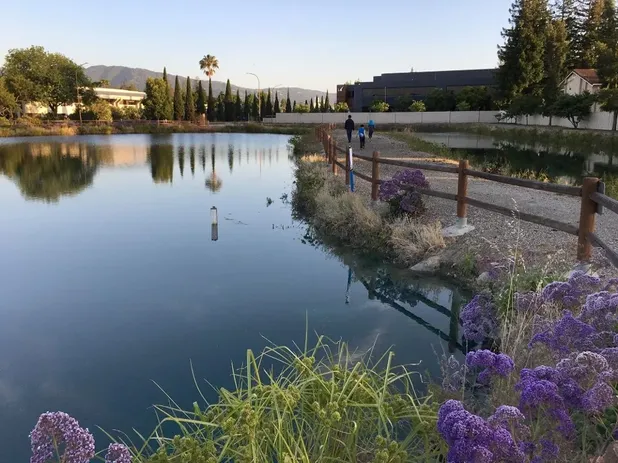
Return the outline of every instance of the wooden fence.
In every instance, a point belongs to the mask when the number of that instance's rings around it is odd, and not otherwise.
[[[371,197],[375,202],[378,198],[379,185],[382,181],[379,174],[381,164],[385,164],[417,169],[458,174],[458,186],[456,194],[424,189],[414,188],[420,194],[456,201],[458,223],[465,224],[467,220],[467,206],[469,205],[509,216],[515,215],[521,220],[549,227],[574,235],[578,237],[577,260],[586,262],[591,258],[592,246],[604,248],[608,258],[614,266],[618,267],[618,253],[609,247],[595,232],[596,214],[603,213],[604,208],[618,215],[618,201],[609,197],[604,194],[605,184],[595,177],[585,177],[581,187],[570,186],[509,177],[470,169],[467,160],[460,160],[458,166],[453,166],[394,159],[382,159],[379,152],[374,151],[372,156],[353,154],[354,158],[373,163],[371,176],[354,171],[354,176],[371,183]],[[532,214],[515,211],[509,208],[477,200],[467,196],[468,177],[475,177],[506,184],[581,198],[579,226]],[[348,185],[350,180],[350,158],[347,150],[338,146],[331,134],[334,124],[320,126],[316,127],[316,135],[324,147],[327,162],[332,166],[332,171],[336,176],[338,167],[346,172],[345,180]],[[345,153],[345,163],[338,162],[337,152]]]

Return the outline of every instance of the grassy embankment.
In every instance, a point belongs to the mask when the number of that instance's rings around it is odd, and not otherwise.
[[[210,133],[214,132],[233,133],[264,133],[290,135],[305,133],[308,129],[298,126],[265,125],[256,123],[244,123],[214,124],[206,126],[185,123],[179,124],[155,124],[137,121],[131,123],[93,124],[78,125],[74,124],[45,124],[35,120],[21,123],[0,125],[0,137],[58,136],[91,135],[132,134],[184,133]]]

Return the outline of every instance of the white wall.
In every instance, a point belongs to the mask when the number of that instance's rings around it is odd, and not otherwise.
[[[487,124],[498,123],[496,117],[497,111],[455,111],[453,112],[422,112],[354,113],[311,113],[307,114],[293,113],[278,113],[275,118],[269,119],[264,123],[285,124],[312,124],[333,123],[342,125],[350,114],[356,124],[366,124],[371,117],[378,124],[436,124],[483,123]],[[579,129],[612,130],[613,113],[601,112],[593,112],[589,117],[580,123]],[[539,115],[528,117],[528,126],[549,126],[549,118]],[[552,126],[568,128],[572,128],[572,124],[566,119],[552,118]],[[518,125],[526,125],[526,117],[520,117],[516,119]],[[501,122],[505,124],[510,122]]]

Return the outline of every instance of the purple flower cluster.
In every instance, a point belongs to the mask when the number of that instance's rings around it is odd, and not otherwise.
[[[524,461],[524,456],[508,428],[515,422],[519,421],[519,417],[510,410],[504,409],[499,412],[498,416],[486,420],[465,410],[461,402],[454,400],[449,400],[442,405],[438,414],[438,430],[449,446],[449,452],[447,456],[447,462],[520,462]]]
[[[80,427],[78,421],[63,412],[48,412],[42,414],[30,435],[32,455],[30,461],[32,463],[46,463],[55,457],[64,463],[87,463],[94,457],[95,451],[94,439],[88,430]]]
[[[429,183],[421,170],[415,169],[416,170],[409,169],[405,169],[407,170],[399,171],[393,175],[392,180],[400,189],[417,188],[429,188]]]
[[[485,385],[489,385],[492,377],[496,375],[504,377],[508,376],[514,370],[514,362],[510,357],[503,353],[497,354],[488,350],[479,350],[469,352],[466,356],[466,363],[468,367],[473,368],[482,369],[477,378],[477,383]]]
[[[496,316],[496,309],[489,296],[485,294],[478,294],[462,309],[461,318],[465,338],[472,341],[481,342],[487,338],[493,337],[497,335],[498,327],[498,322]]]
[[[429,184],[421,170],[408,170],[399,171],[393,176],[391,180],[384,181],[380,186],[379,191],[379,196],[380,200],[390,202],[392,208],[411,214],[416,214],[424,210],[421,195],[414,188],[429,188]]]
[[[105,456],[105,463],[131,463],[132,460],[129,449],[125,445],[117,443],[113,443],[109,445],[107,452]]]
[[[381,183],[379,189],[379,199],[382,201],[389,201],[399,197],[400,195],[400,189],[396,183],[391,180],[388,180]]]

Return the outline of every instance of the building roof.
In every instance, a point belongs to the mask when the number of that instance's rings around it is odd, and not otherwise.
[[[145,92],[129,90],[112,88],[106,87],[95,87],[93,89],[96,95],[100,97],[105,96],[116,97],[121,98],[126,97],[130,97],[145,98],[146,95]]]
[[[572,72],[576,74],[586,81],[592,85],[600,85],[601,81],[595,69],[574,69]]]

